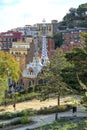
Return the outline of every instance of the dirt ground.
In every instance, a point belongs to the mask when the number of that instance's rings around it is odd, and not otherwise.
[[[31,108],[35,110],[38,110],[42,107],[46,107],[53,106],[57,105],[57,99],[49,99],[44,101],[40,101],[35,99],[33,100],[27,101],[20,103],[16,103],[16,110],[14,110],[13,105],[5,106],[7,107],[1,106],[0,109],[0,113],[7,112],[13,112],[20,111],[26,109]],[[72,96],[69,96],[61,98],[60,103],[61,104],[65,104],[66,102],[71,103],[71,100]]]

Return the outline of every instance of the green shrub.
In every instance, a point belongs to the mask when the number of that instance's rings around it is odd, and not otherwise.
[[[0,114],[0,118],[1,120],[12,119],[13,118],[25,116],[25,115],[30,116],[34,115],[34,111],[33,113],[32,109],[27,109],[25,110],[21,110],[23,111],[13,113],[9,112],[5,112],[7,113]]]
[[[23,116],[21,118],[21,124],[25,124],[28,123],[28,111],[27,110],[23,110],[22,112]]]
[[[58,110],[59,112],[67,110],[67,106],[65,105],[60,105],[59,107],[58,105]]]
[[[21,121],[20,119],[21,123],[22,124],[27,124],[29,120],[28,121],[28,116],[25,116],[21,117]]]
[[[36,112],[38,113],[36,114],[49,114],[57,112],[63,112],[71,109],[71,106],[67,105],[62,105],[58,106],[55,106],[47,108],[47,107],[42,108]]]
[[[37,97],[38,94],[34,92],[30,93],[26,93],[25,89],[24,91],[16,92],[15,95],[15,101],[18,102],[22,102],[27,100],[31,100]],[[8,94],[5,100],[6,100],[7,105],[10,104],[12,104],[14,99],[13,95],[12,94]],[[2,103],[0,105],[4,105],[4,100],[2,100]],[[24,93],[24,94],[23,95],[23,93]]]
[[[12,113],[9,112],[5,113],[3,116],[2,114],[2,119],[9,119],[14,118],[14,115]]]
[[[11,124],[8,125],[16,125],[21,124],[21,120],[20,119],[16,119],[18,120],[15,120],[9,123]]]

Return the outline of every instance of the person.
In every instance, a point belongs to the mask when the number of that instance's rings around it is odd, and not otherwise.
[[[14,102],[13,107],[15,111],[16,109],[16,104]]]
[[[72,111],[73,112],[73,116],[76,116],[77,108],[76,106],[73,106]]]

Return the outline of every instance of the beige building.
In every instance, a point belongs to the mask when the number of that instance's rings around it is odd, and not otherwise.
[[[33,60],[34,48],[34,43],[32,38],[28,39],[26,39],[26,42],[18,41],[20,42],[13,42],[12,44],[12,48],[10,48],[9,53],[15,56],[17,61],[19,62],[21,70],[23,71],[25,68],[27,63],[28,63]]]
[[[47,36],[52,36],[52,27],[51,23],[46,23],[46,32]],[[44,24],[39,23],[41,24],[37,24],[38,36],[40,37],[42,34],[42,25]]]
[[[30,47],[30,43],[24,42],[13,42],[12,44],[12,48],[10,48],[10,54],[15,54],[13,55],[18,54],[23,54],[21,55],[26,54],[27,54],[27,51]]]
[[[58,30],[58,21],[56,20],[52,20],[51,23],[45,23],[46,27],[46,36],[48,37],[52,37],[54,33],[55,34]],[[38,23],[36,24],[37,28],[39,38],[41,35],[42,37],[42,32],[43,26],[42,28],[43,24],[44,23]]]

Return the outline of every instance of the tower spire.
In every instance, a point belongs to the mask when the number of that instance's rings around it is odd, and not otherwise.
[[[42,57],[41,55],[42,63],[45,67],[46,65],[49,60],[47,53],[47,45],[46,32],[46,26],[45,22],[46,22],[44,18],[43,20],[42,23],[43,21],[42,28]]]

